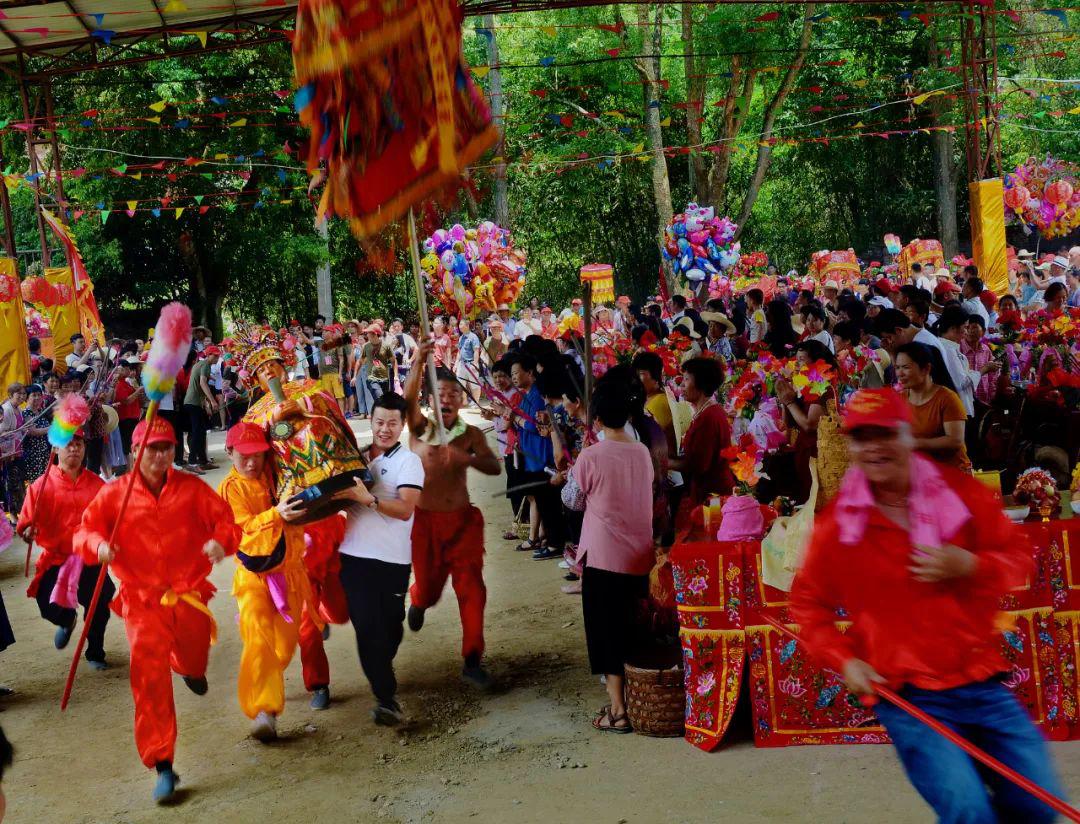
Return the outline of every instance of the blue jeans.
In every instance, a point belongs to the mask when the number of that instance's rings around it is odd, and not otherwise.
[[[904,711],[882,699],[875,708],[878,718],[886,727],[911,782],[944,824],[992,824],[996,822],[1023,822],[1029,824],[1054,821],[1056,812],[999,774],[978,763],[956,746]],[[1053,769],[1044,738],[1014,696],[996,678],[938,691],[907,687],[900,691],[901,696],[1008,766],[1051,793],[1063,798],[1065,793]]]

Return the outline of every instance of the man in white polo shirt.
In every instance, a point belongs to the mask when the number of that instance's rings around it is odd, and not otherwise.
[[[355,631],[360,662],[377,701],[371,717],[378,724],[392,726],[402,723],[403,715],[396,698],[397,683],[392,663],[402,639],[405,616],[405,594],[408,589],[411,569],[413,516],[424,482],[424,470],[420,458],[400,443],[407,403],[400,395],[390,392],[375,400],[371,416],[373,443],[364,453],[375,483],[370,491],[358,480],[355,487],[338,495],[354,502],[347,512],[346,534],[340,548],[340,580],[346,596],[351,620]]]

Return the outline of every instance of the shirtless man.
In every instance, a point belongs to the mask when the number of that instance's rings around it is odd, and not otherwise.
[[[458,415],[466,399],[460,385],[449,372],[440,372],[437,388],[448,445],[441,447],[436,422],[423,416],[419,403],[420,384],[426,375],[425,363],[434,343],[429,339],[418,346],[405,390],[411,450],[421,458],[426,478],[416,507],[412,536],[412,555],[414,582],[410,590],[409,627],[413,632],[421,630],[426,609],[437,604],[449,575],[457,598],[463,634],[462,651],[464,662],[462,677],[480,689],[490,687],[490,677],[481,665],[484,648],[483,623],[486,589],[483,579],[484,523],[481,510],[471,505],[466,484],[467,469],[472,467],[487,475],[500,475],[500,463],[479,429],[464,422]]]

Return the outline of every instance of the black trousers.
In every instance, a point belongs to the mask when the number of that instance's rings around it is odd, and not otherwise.
[[[91,601],[101,566],[84,566],[78,583],[77,602],[84,607],[84,620],[89,620],[90,626],[87,638],[86,659],[92,661],[103,661],[105,657],[103,642],[106,628],[110,615],[109,605],[115,593],[115,586],[110,577],[106,575],[101,596],[92,618],[87,619],[86,612]],[[56,566],[47,570],[43,575],[36,595],[36,599],[41,616],[56,626],[71,626],[76,618],[76,611],[49,602],[61,568]]]
[[[513,489],[522,484],[522,472],[517,465],[521,459],[514,455],[504,457],[506,476],[506,486],[508,490]],[[512,510],[515,515],[521,510],[522,520],[528,521],[528,508],[522,509],[522,502],[528,494],[524,491],[508,492],[508,495]]]
[[[341,554],[340,580],[346,596],[351,622],[355,631],[360,664],[378,702],[389,702],[394,700],[398,685],[392,664],[404,634],[405,596],[409,584],[410,565],[393,563]]]
[[[563,510],[561,501],[560,488],[545,482],[550,481],[550,476],[543,471],[537,472],[522,471],[521,476],[521,484],[537,483],[538,485],[525,491],[526,495],[532,496],[537,507],[548,545],[556,549],[563,549],[566,541],[566,526],[563,519]]]
[[[189,424],[189,446],[191,463],[200,465],[208,463],[207,452],[207,428],[208,424],[206,414],[201,405],[184,404],[183,408]]]
[[[168,421],[172,428],[177,441],[175,463],[182,465],[184,464],[184,447],[183,428],[180,422],[180,415],[175,409],[169,410],[163,410],[159,409],[157,414],[167,421]]]

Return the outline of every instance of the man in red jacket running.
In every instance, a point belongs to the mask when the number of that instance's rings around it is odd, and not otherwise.
[[[1040,732],[999,677],[1006,668],[998,622],[1000,597],[1023,581],[1031,561],[1028,549],[988,488],[966,474],[913,452],[910,407],[892,388],[859,390],[846,404],[843,422],[852,464],[834,501],[818,516],[804,565],[795,580],[790,601],[805,644],[818,663],[842,673],[849,690],[857,695],[873,695],[875,683],[885,683],[920,708],[1051,793],[1063,795]],[[1053,821],[1054,811],[998,774],[984,772],[959,748],[892,704],[882,701],[875,707],[913,784],[943,822]],[[845,633],[836,626],[841,618],[852,623]]]

